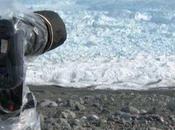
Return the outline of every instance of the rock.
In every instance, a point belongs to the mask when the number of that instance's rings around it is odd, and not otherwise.
[[[67,104],[66,102],[67,105],[66,106],[73,108],[74,108],[75,104],[76,103],[72,100],[67,100]]]
[[[141,111],[140,109],[140,114],[146,114],[148,112],[146,110],[142,109]]]
[[[79,98],[80,105],[81,103],[83,105],[85,103],[83,99],[81,98]]]
[[[150,127],[149,130],[163,130],[155,127]]]
[[[80,126],[81,125],[81,121],[78,119],[77,119],[70,120],[71,124],[70,122],[71,126]]]
[[[107,120],[103,119],[101,119],[101,123],[107,123]]]
[[[72,119],[76,118],[76,114],[73,112],[69,110],[66,110],[61,113],[61,117],[67,119]]]
[[[101,109],[101,113],[109,114],[110,112],[110,110],[106,108],[102,107]]]
[[[110,121],[115,121],[120,122],[124,124],[131,124],[133,120],[133,116],[129,113],[118,111],[120,112],[116,112],[116,113],[111,115],[108,119]]]
[[[92,106],[97,108],[100,109],[102,108],[101,104],[99,103],[93,103]]]
[[[87,120],[87,118],[88,117],[84,116],[80,119],[85,120]]]
[[[84,99],[84,104],[92,104],[92,101],[94,101],[94,98],[91,96],[85,96]]]
[[[72,130],[71,126],[70,125],[67,120],[66,120],[62,118],[61,117],[59,122],[61,127],[61,130]]]
[[[170,100],[167,104],[167,107],[170,111],[175,112],[175,99]]]
[[[56,102],[59,103],[63,102],[62,101],[61,97],[60,99],[59,97]]]
[[[67,104],[66,106],[70,107],[74,110],[80,111],[85,110],[85,106],[80,103],[80,102],[72,100],[69,100],[68,99]]]
[[[129,112],[132,114],[139,114],[140,112],[137,108],[130,106],[129,108]]]
[[[156,109],[154,106],[153,108],[152,108],[149,110],[148,110],[147,114],[155,114],[157,110]]]
[[[131,115],[131,114],[123,112],[120,112],[120,115],[119,115],[122,120],[123,118],[123,121],[128,122],[130,122],[132,120]]]
[[[103,95],[101,96],[102,100],[107,101],[108,99],[109,98],[105,95]]]
[[[85,106],[80,104],[81,103],[77,102],[75,104],[75,110],[76,110],[80,111],[85,110]]]
[[[164,118],[162,116],[158,115],[151,115],[152,120],[157,121],[163,123],[164,123]]]
[[[115,102],[115,98],[112,96],[109,98],[111,102]]]
[[[73,128],[73,130],[84,130],[82,126],[82,122],[78,119],[74,119],[70,121],[72,122],[70,123]]]
[[[56,130],[60,129],[60,126],[57,120],[58,119],[52,118],[49,118],[45,119],[45,122],[43,124],[42,126],[41,124],[42,130],[49,130],[47,129],[52,130]]]
[[[96,115],[90,115],[92,116],[88,116],[87,119],[90,124],[94,124],[96,126],[100,126],[100,118]]]
[[[129,113],[130,111],[129,110],[129,106],[125,106],[121,108],[121,112]]]
[[[73,130],[86,130],[81,126],[75,126]]]
[[[42,107],[58,107],[58,104],[56,102],[46,99],[42,101],[41,100],[40,105]]]
[[[40,114],[40,117],[41,127],[45,126],[44,125],[44,118],[43,114]]]
[[[126,106],[122,108],[121,111],[126,113],[135,114],[140,114],[140,111],[136,108],[132,106]]]
[[[175,122],[175,115],[170,115],[170,119],[174,122]]]
[[[84,127],[88,125],[89,123],[86,116],[83,116],[80,120],[81,126],[85,126]]]

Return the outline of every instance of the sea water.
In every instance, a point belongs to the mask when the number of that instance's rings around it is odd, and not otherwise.
[[[66,25],[68,36],[67,41],[61,46],[56,49],[36,58],[35,61],[28,63],[28,68],[26,78],[26,83],[34,85],[59,85],[65,87],[91,87],[101,89],[142,89],[175,87],[175,0],[94,0],[50,0],[46,1],[42,0],[20,0],[19,2],[26,8],[30,10],[43,10],[43,9],[56,11],[63,19]]]

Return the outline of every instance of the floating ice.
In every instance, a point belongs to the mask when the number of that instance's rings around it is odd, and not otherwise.
[[[147,15],[149,14],[144,14],[143,12],[143,14],[139,12],[138,11],[135,15],[135,20],[141,21],[140,20],[146,21],[150,21],[152,17],[153,16]]]
[[[64,45],[38,58],[34,62],[29,64],[26,83],[31,84],[50,84],[59,85],[67,87],[85,87],[89,86],[102,89],[104,88],[121,89],[147,89],[157,87],[169,87],[174,86],[175,82],[175,19],[175,4],[174,0],[149,0],[145,1],[141,0],[112,0],[108,1],[104,0],[66,0],[62,1],[52,0],[43,2],[42,0],[38,1],[31,0],[26,3],[22,1],[27,7],[35,10],[44,9],[51,9],[57,11],[65,21],[68,32],[68,38]]]

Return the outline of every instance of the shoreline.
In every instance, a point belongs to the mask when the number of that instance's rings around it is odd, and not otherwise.
[[[54,130],[138,130],[175,130],[175,90],[162,89],[160,90],[145,90],[141,91],[133,90],[92,90],[85,88],[78,89],[76,88],[66,88],[55,86],[29,86],[30,90],[33,92],[37,99],[38,103],[37,110],[41,114],[41,118],[42,130],[47,130],[45,129]]]

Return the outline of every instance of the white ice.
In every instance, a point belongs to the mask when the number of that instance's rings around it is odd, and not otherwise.
[[[175,87],[175,0],[94,0],[61,0],[63,1],[53,0],[46,1],[42,0],[30,0],[26,1],[22,0],[20,2],[26,7],[31,10],[51,9],[59,13],[65,22],[67,27],[68,37],[67,41],[61,46],[53,51],[50,52],[39,57],[33,62],[29,63],[26,80],[27,84],[39,85],[49,84],[58,85],[66,87],[91,87],[101,89],[144,89],[164,87]]]

